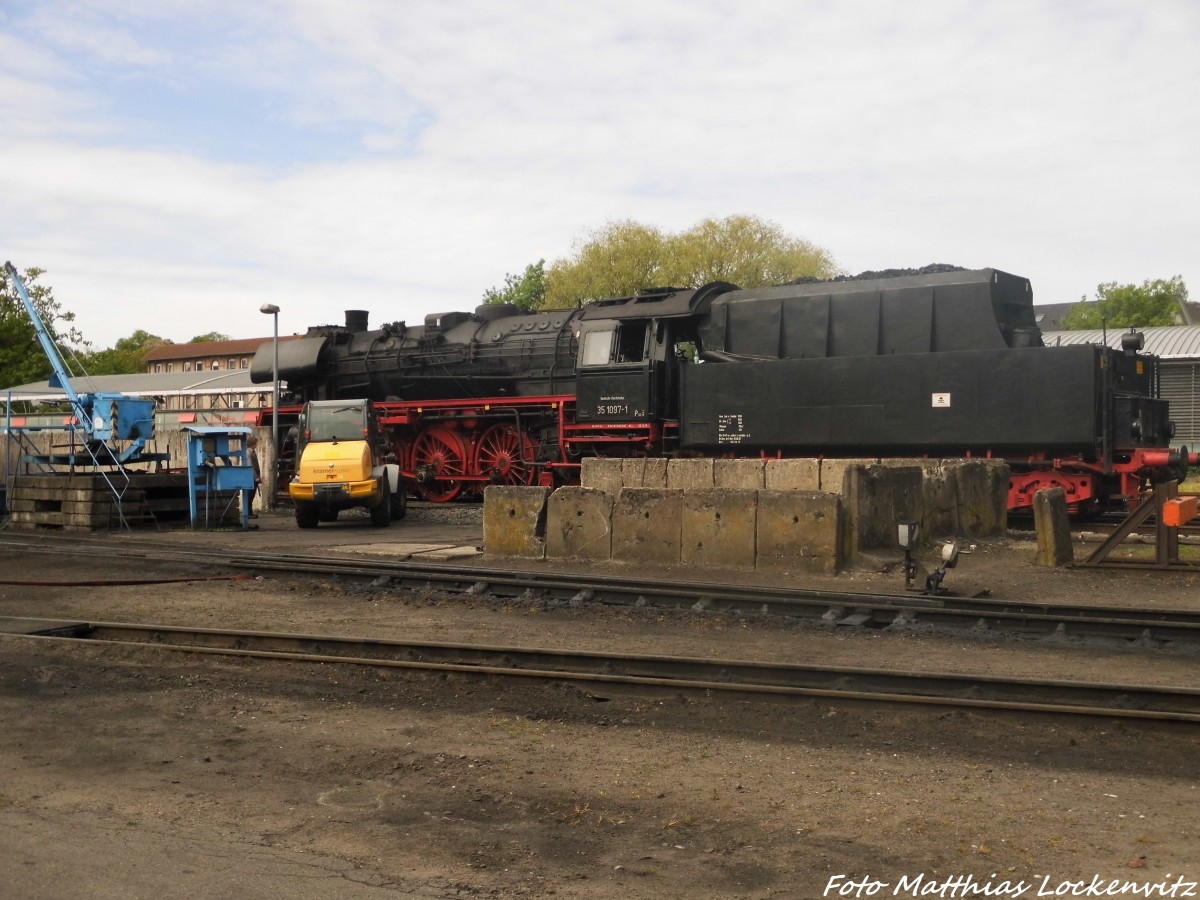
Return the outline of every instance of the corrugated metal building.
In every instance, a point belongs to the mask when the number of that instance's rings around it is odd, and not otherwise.
[[[271,405],[272,384],[252,384],[248,370],[231,370],[177,373],[84,376],[72,379],[72,385],[78,393],[114,392],[133,397],[150,397],[156,400],[158,427],[172,430],[182,425],[199,424],[245,424],[257,418],[257,408]],[[0,390],[0,430],[6,425],[9,405],[65,402],[65,392],[44,381]],[[47,426],[64,420],[64,414],[22,414],[20,424]]]
[[[1169,401],[1171,417],[1176,423],[1175,444],[1186,444],[1193,448],[1200,440],[1200,325],[1140,327],[1145,339],[1143,351],[1161,357],[1161,396]],[[1043,333],[1043,339],[1047,346],[1089,344],[1101,345],[1107,340],[1108,346],[1119,349],[1122,334],[1128,329],[1106,330],[1057,331]]]

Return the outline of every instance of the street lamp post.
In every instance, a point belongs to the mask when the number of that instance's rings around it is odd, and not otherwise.
[[[276,504],[277,482],[279,467],[279,453],[280,449],[278,412],[279,404],[279,340],[278,317],[280,309],[276,304],[265,303],[260,306],[260,312],[273,316],[272,418],[272,457],[272,473],[270,481],[269,508],[274,509]]]

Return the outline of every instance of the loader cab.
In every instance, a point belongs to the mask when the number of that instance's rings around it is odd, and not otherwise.
[[[311,442],[366,441],[372,448],[378,444],[378,427],[372,404],[364,400],[336,400],[332,401],[313,401],[305,405],[299,418],[298,455],[302,455],[305,447]]]

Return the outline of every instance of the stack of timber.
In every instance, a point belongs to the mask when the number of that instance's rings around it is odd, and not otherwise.
[[[144,527],[154,527],[163,522],[188,523],[190,513],[186,475],[163,473],[131,473],[128,484],[120,473],[88,474],[49,474],[16,476],[8,503],[11,528],[26,530],[49,529],[88,531]],[[212,523],[237,524],[240,514],[235,491],[209,497],[210,510],[206,518]]]

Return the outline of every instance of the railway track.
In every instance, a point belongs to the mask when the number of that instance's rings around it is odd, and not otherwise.
[[[826,627],[929,631],[966,635],[1007,634],[1058,641],[1107,642],[1131,647],[1200,650],[1200,612],[981,598],[927,597],[909,593],[874,593],[676,581],[668,585],[657,580],[558,572],[511,570],[478,566],[354,559],[318,558],[293,554],[245,553],[165,546],[161,543],[47,538],[3,535],[0,547],[35,552],[115,557],[246,571],[368,579],[382,587],[435,590],[527,602],[548,601],[688,609],[742,615],[775,615],[806,620]]]
[[[1045,713],[1200,723],[1200,690],[1131,684],[1111,684],[833,666],[799,665],[724,659],[709,659],[417,641],[400,641],[142,624],[0,617],[0,634],[25,636],[47,641],[94,642],[125,646],[152,646],[187,653],[343,666],[363,666],[482,678],[534,680],[577,683],[593,694],[605,690],[676,694],[695,693],[762,700],[889,703],[996,711]]]
[[[1079,540],[1098,540],[1110,535],[1120,527],[1124,520],[1124,515],[1118,514],[1100,517],[1089,517],[1072,520],[1072,531]],[[1036,538],[1035,524],[1032,515],[1014,514],[1010,513],[1008,522],[1010,531],[1028,533],[1032,539]],[[1175,527],[1179,537],[1190,543],[1200,543],[1200,522],[1195,521]],[[1154,538],[1156,531],[1156,523],[1153,517],[1133,530],[1133,534],[1143,538]],[[1179,497],[1189,496],[1188,492],[1180,491]]]

